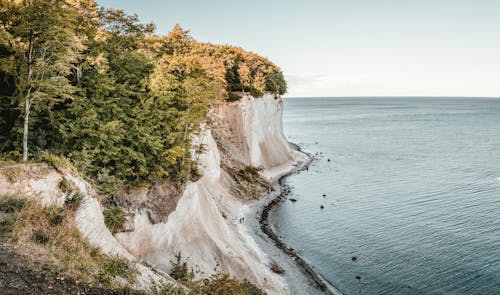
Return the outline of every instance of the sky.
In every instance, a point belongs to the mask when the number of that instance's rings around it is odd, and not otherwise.
[[[264,0],[140,0],[96,0],[101,6],[123,9],[129,13],[137,13],[142,21],[156,23],[158,34],[167,34],[176,23],[189,30],[198,41],[235,45],[267,57],[283,70],[289,88],[287,97],[342,96],[455,96],[500,97],[500,0]]]

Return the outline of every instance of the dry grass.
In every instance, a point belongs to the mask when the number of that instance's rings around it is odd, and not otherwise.
[[[14,166],[12,167],[7,167],[1,170],[0,171],[6,178],[9,182],[13,183],[19,180],[21,175],[25,172],[24,171],[23,167],[18,166]]]
[[[75,224],[75,214],[77,206],[75,202],[71,201],[62,209],[54,206],[44,207],[32,200],[27,200],[24,207],[17,215],[13,228],[13,238],[16,243],[34,244],[43,248],[61,264],[62,270],[70,276],[80,281],[97,284],[106,287],[115,287],[116,279],[120,277],[131,283],[135,280],[135,269],[124,259],[113,257],[109,257],[101,253],[97,248],[93,247],[82,237]]]
[[[70,160],[64,157],[55,155],[47,152],[43,151],[36,154],[35,159],[37,161],[46,163],[51,166],[57,169],[62,168],[67,168],[74,171],[76,170],[72,164]]]
[[[67,180],[66,177],[63,176],[61,179],[61,180],[58,185],[60,190],[65,193],[69,193],[76,190],[76,189],[73,183]]]
[[[260,173],[262,169],[251,166],[236,167],[232,167],[223,164],[222,167],[227,173],[230,177],[233,182],[232,189],[233,194],[238,197],[245,200],[250,200],[259,198],[268,191],[271,185]]]

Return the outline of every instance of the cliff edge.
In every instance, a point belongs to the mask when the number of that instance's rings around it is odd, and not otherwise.
[[[76,225],[83,236],[89,243],[107,254],[121,257],[133,262],[139,273],[134,287],[145,289],[156,284],[174,281],[168,274],[178,254],[196,271],[196,277],[205,277],[217,272],[226,273],[235,278],[248,280],[270,294],[288,294],[289,289],[283,277],[271,270],[271,261],[249,233],[242,220],[253,203],[272,189],[271,184],[302,162],[307,161],[306,155],[292,149],[284,136],[282,126],[282,113],[283,103],[281,97],[269,94],[259,98],[245,96],[238,101],[218,105],[211,110],[207,120],[193,140],[198,149],[192,153],[198,160],[201,178],[187,183],[178,200],[173,211],[164,219],[159,222],[152,220],[147,209],[134,207],[129,210],[127,231],[112,234],[104,223],[103,209],[93,188],[74,171],[54,169],[44,164],[19,165],[16,178],[9,178],[5,173],[0,175],[0,194],[24,194],[39,199],[43,204],[64,205],[65,195],[58,186],[63,177],[71,182],[85,198],[75,215]],[[141,198],[148,196],[147,192],[138,192]]]

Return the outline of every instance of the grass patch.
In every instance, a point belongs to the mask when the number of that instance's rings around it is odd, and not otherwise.
[[[223,164],[222,167],[229,175],[234,181],[236,185],[233,189],[233,193],[237,196],[239,196],[244,199],[255,199],[259,198],[262,194],[269,190],[270,184],[268,180],[264,178],[261,174],[262,168],[255,167],[250,165],[244,166],[240,168],[236,167],[231,167],[227,165]]]
[[[63,209],[53,206],[45,207],[33,200],[26,200],[24,206],[17,214],[13,227],[13,238],[15,242],[35,244],[46,249],[49,254],[61,263],[62,271],[72,277],[80,281],[95,284],[107,288],[115,289],[117,284],[117,278],[121,278],[131,283],[135,280],[136,269],[126,260],[105,255],[96,248],[91,246],[81,235],[77,228],[74,220],[81,196],[72,192],[71,197],[67,198]]]
[[[10,167],[2,169],[1,172],[7,179],[9,182],[13,183],[19,180],[24,170],[22,167],[16,166],[12,166],[14,167]]]
[[[58,186],[61,191],[67,193],[69,193],[75,190],[75,189],[74,185],[63,176],[60,181]]]
[[[73,169],[73,166],[71,162],[66,158],[62,156],[58,156],[50,153],[46,151],[41,151],[36,155],[35,160],[35,161],[44,162],[57,169],[60,168],[68,168]]]
[[[112,284],[115,278],[120,277],[124,278],[128,281],[132,281],[135,277],[135,271],[131,267],[129,261],[125,259],[117,257],[110,257],[102,261],[102,266],[100,270],[97,275],[99,281],[108,285]]]
[[[109,204],[104,208],[103,212],[105,223],[109,230],[114,233],[121,231],[124,227],[125,217],[125,212],[119,207],[113,204]]]
[[[75,210],[79,208],[84,197],[85,196],[78,192],[71,192],[66,196],[64,204],[64,208],[71,210]]]
[[[244,179],[245,181],[250,182],[256,181],[260,176],[260,173],[262,170],[263,169],[248,165],[243,168],[236,170],[237,175]]]
[[[26,202],[23,198],[13,195],[4,195],[0,197],[0,240],[9,239],[11,238],[13,231],[16,217],[17,213],[21,211],[25,206]]]
[[[170,285],[166,285],[160,288],[155,288],[151,293],[159,295],[175,294],[188,295],[211,294],[238,295],[262,295],[266,293],[247,280],[239,281],[225,274],[217,273],[207,278],[199,280],[194,280],[194,271],[188,267],[188,263],[182,260],[180,254],[178,254],[175,261],[172,262],[172,268],[170,275],[185,287],[178,287]]]
[[[6,213],[17,213],[19,212],[25,207],[26,201],[24,198],[22,198],[12,195],[7,195],[0,197],[0,211],[2,211]]]

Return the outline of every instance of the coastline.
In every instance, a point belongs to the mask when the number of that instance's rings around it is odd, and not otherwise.
[[[290,188],[284,184],[285,179],[294,174],[299,173],[307,168],[313,160],[312,156],[301,150],[300,146],[290,143],[293,150],[308,156],[305,162],[300,161],[292,165],[291,169],[277,176],[277,181],[274,182],[271,192],[259,201],[249,206],[250,209],[247,215],[250,221],[254,220],[253,224],[250,223],[248,228],[262,248],[263,247],[272,260],[278,263],[284,270],[283,276],[290,289],[291,294],[317,294],[342,295],[342,293],[313,269],[295,250],[284,243],[281,239],[275,232],[269,220],[269,216],[272,210],[286,198],[290,192]]]

